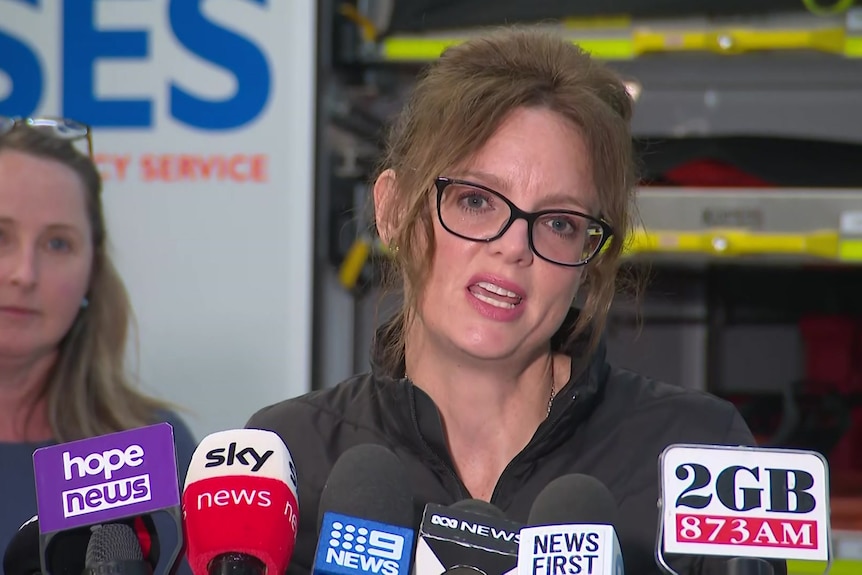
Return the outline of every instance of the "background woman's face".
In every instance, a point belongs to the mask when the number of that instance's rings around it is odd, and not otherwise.
[[[452,235],[441,226],[435,211],[434,226],[436,250],[431,273],[420,300],[419,320],[429,336],[468,355],[484,359],[505,358],[542,349],[564,320],[582,279],[583,267],[563,267],[538,258],[529,247],[526,221],[516,220],[501,238],[487,243],[469,241]],[[559,115],[547,109],[527,108],[515,111],[468,164],[442,176],[465,179],[494,189],[522,209],[530,212],[545,209],[568,209],[598,215],[599,209],[587,147],[577,130]],[[465,209],[485,209],[479,206],[468,197]]]
[[[16,151],[0,151],[0,359],[33,357],[51,351],[67,333],[80,310],[82,301],[88,290],[93,261],[92,234],[86,208],[85,192],[82,181],[72,169],[56,161]]]

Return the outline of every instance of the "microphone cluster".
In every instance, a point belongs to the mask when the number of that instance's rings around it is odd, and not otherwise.
[[[469,499],[447,506],[430,503],[426,504],[413,550],[413,505],[405,472],[397,458],[381,446],[363,445],[348,450],[338,459],[322,492],[320,508],[320,535],[312,571],[314,575],[509,575],[622,575],[622,557],[613,524],[617,510],[615,501],[605,486],[592,477],[577,474],[560,477],[547,486],[533,504],[527,527],[507,519],[501,510],[487,502]]]
[[[34,453],[38,514],[22,526],[5,551],[2,564],[6,575],[175,575],[184,559],[194,575],[284,575],[295,547],[300,514],[296,467],[287,446],[272,432],[245,428],[207,435],[195,451],[181,492],[171,426],[160,424],[40,449]],[[593,476],[568,474],[551,481],[535,499],[525,525],[511,520],[493,504],[472,498],[447,506],[429,502],[424,508],[418,530],[414,530],[414,503],[408,475],[398,458],[384,446],[365,444],[348,449],[338,458],[322,490],[317,516],[319,535],[312,571],[314,575],[624,575],[623,552],[617,535],[618,505],[608,488]],[[824,458],[809,452],[738,447],[676,445],[668,447],[659,459],[660,491],[656,564],[670,575],[676,575],[667,555],[724,555],[727,575],[773,575],[770,559],[829,560],[828,473]]]

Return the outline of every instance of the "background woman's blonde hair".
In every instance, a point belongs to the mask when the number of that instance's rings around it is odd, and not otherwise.
[[[603,216],[614,228],[614,236],[602,253],[589,263],[580,293],[586,297],[569,341],[592,327],[592,346],[599,341],[615,291],[618,267],[624,241],[631,227],[636,179],[630,128],[632,101],[621,78],[573,44],[553,34],[526,26],[496,31],[447,49],[420,77],[390,134],[381,168],[395,171],[397,195],[375,214],[379,230],[385,225],[390,245],[399,247],[389,275],[390,287],[404,289],[403,304],[383,339],[392,342],[383,359],[387,368],[395,371],[403,359],[405,325],[410,321],[434,257],[433,213],[430,200],[435,178],[468,159],[484,145],[510,113],[520,107],[544,107],[559,114],[577,128],[591,153],[592,170]]]
[[[168,405],[145,395],[132,387],[125,361],[129,328],[133,319],[130,301],[124,285],[108,253],[106,228],[101,199],[102,181],[96,166],[90,158],[78,151],[72,143],[42,133],[26,126],[19,126],[0,137],[0,151],[13,150],[56,161],[72,169],[81,180],[86,196],[86,209],[91,224],[94,260],[87,298],[89,304],[80,310],[69,331],[60,343],[58,359],[45,386],[39,392],[47,401],[48,418],[55,440],[61,442],[109,433],[155,423],[159,416],[158,410],[167,410]]]

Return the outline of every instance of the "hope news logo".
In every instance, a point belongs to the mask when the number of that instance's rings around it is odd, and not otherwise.
[[[680,553],[685,546],[699,545],[702,550],[714,549],[747,548],[761,556],[780,557],[787,551],[791,554],[787,557],[810,558],[810,554],[822,552],[827,542],[828,518],[825,487],[827,483],[825,467],[810,463],[817,458],[801,453],[783,454],[766,450],[738,450],[736,459],[731,449],[720,456],[715,449],[709,462],[698,456],[687,461],[684,457],[663,468],[665,474],[672,474],[663,482],[676,488],[665,491],[665,506],[672,506],[665,518],[665,531]]]
[[[68,450],[63,453],[63,469],[65,481],[95,476],[105,481],[61,492],[64,504],[63,515],[67,518],[134,504],[150,500],[152,496],[149,474],[145,474],[113,480],[114,474],[127,467],[135,468],[144,463],[144,450],[140,445],[134,444],[122,450],[116,448],[83,456],[72,457]]]
[[[400,535],[383,531],[350,524],[339,521],[334,521],[331,526],[329,545],[326,555],[326,563],[334,563],[340,566],[359,571],[383,575],[399,575],[399,562],[402,558],[405,548],[405,538]]]

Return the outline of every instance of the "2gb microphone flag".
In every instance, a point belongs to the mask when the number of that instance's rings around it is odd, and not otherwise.
[[[828,466],[823,456],[816,452],[784,449],[698,445],[671,445],[659,457],[662,518],[659,547],[664,553],[825,561],[829,560],[831,544]]]

